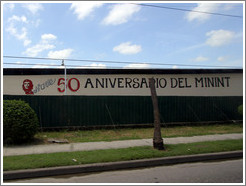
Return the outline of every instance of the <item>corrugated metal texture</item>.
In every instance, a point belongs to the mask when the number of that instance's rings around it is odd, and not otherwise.
[[[242,116],[238,115],[237,107],[243,103],[243,97],[159,97],[159,106],[161,115],[164,122],[192,122],[215,121],[239,120],[242,120]]]
[[[4,99],[20,99],[29,103],[31,107],[35,110],[39,118],[41,127],[61,127],[84,126],[88,126],[134,124],[142,124],[153,123],[153,114],[151,98],[150,96],[16,96],[4,95]],[[237,109],[243,102],[243,97],[188,97],[166,96],[164,97],[158,97],[160,114],[161,114],[161,123],[191,122],[214,121],[241,120],[244,118],[239,115]]]

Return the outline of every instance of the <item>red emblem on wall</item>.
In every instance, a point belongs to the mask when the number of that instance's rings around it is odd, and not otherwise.
[[[33,84],[31,80],[27,79],[26,78],[23,82],[23,83],[22,87],[25,92],[25,94],[29,95],[32,94],[33,94],[32,88],[33,90]]]

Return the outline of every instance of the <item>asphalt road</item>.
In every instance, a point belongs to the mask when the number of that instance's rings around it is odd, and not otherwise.
[[[32,179],[22,180],[12,180],[11,183],[77,183],[243,183],[243,159],[237,160],[231,160],[216,162],[206,162],[192,163],[180,164],[169,166],[161,166],[150,168],[129,170],[117,171],[112,171],[99,173],[87,174],[82,174],[65,176],[49,177]]]

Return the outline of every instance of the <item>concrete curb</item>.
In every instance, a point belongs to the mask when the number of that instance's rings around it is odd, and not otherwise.
[[[69,166],[47,168],[31,169],[27,170],[7,171],[3,172],[3,180],[9,180],[29,178],[42,177],[50,176],[63,175],[83,173],[97,172],[106,171],[111,171],[115,170],[135,168],[148,167],[164,165],[168,165],[181,163],[198,162],[200,161],[217,160],[236,158],[243,158],[243,151],[231,151],[229,152],[210,153],[204,154],[190,155],[182,156],[168,157],[149,159],[136,160],[104,163],[99,163],[83,165]]]

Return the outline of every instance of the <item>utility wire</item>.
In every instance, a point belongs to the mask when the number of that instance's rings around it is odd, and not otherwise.
[[[11,58],[24,59],[49,60],[61,60],[68,61],[85,62],[89,63],[94,62],[99,63],[119,64],[131,64],[144,65],[161,66],[175,66],[173,65],[179,66],[196,67],[227,67],[240,68],[242,67],[236,66],[224,66],[206,65],[190,65],[182,64],[162,63],[151,63],[141,62],[143,63],[138,62],[134,62],[112,61],[97,60],[79,59],[68,59],[50,58],[46,58],[28,57],[10,56],[2,56],[5,58]],[[49,66],[45,64],[39,64],[21,63],[15,63],[17,65],[22,65],[20,64],[27,65],[44,65]],[[73,65],[67,65],[65,66],[78,67],[83,67],[85,66]],[[13,63],[9,63],[5,62],[2,64],[13,64]],[[52,65],[55,66],[60,66],[58,65]],[[87,67],[89,67],[88,65]]]
[[[34,63],[4,63],[2,64],[13,65],[22,65],[33,66],[37,65],[35,66],[43,66],[47,67],[45,66],[56,67],[63,67],[62,65],[50,64],[42,64],[38,63],[40,64]],[[82,65],[84,66],[80,65],[65,65],[66,67],[70,67],[85,68],[104,68],[100,66],[88,66],[88,65],[86,66]],[[107,67],[110,68],[114,68],[112,67]]]
[[[2,64],[13,65],[33,65],[46,66],[57,66],[61,67],[63,65],[49,64],[44,64],[30,63],[10,63],[6,62],[8,63],[4,63]]]
[[[192,12],[201,13],[215,15],[224,16],[238,18],[243,18],[243,16],[235,15],[225,14],[213,12],[200,11],[194,10],[185,9],[181,8],[177,8],[164,6],[152,5],[148,4],[144,4],[140,3],[141,4],[135,3],[130,3],[132,4],[148,7],[158,8],[167,9],[174,10],[183,11]]]

